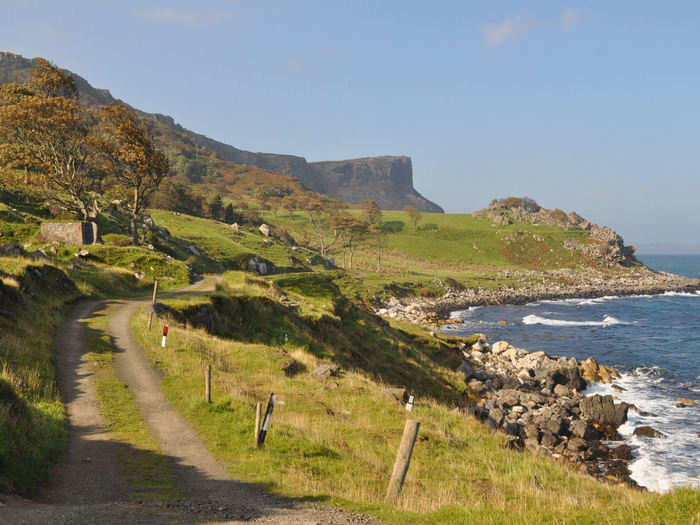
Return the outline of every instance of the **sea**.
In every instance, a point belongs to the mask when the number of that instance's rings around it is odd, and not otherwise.
[[[627,443],[634,447],[634,459],[630,464],[631,478],[650,491],[663,492],[682,486],[700,487],[700,293],[667,292],[659,295],[613,296],[589,299],[544,300],[523,305],[476,307],[452,313],[452,317],[462,319],[462,324],[451,325],[446,330],[456,335],[469,335],[476,332],[485,333],[490,342],[505,340],[517,347],[533,351],[542,350],[551,355],[574,357],[579,360],[592,356],[601,363],[615,367],[623,376],[614,382],[625,390],[621,392],[613,391],[610,385],[592,384],[584,394],[611,394],[620,400],[634,404],[638,410],[630,409],[628,421],[618,431]],[[700,255],[639,255],[639,259],[652,269],[700,278]],[[645,425],[650,426],[666,435],[660,439],[633,436],[634,428]],[[679,397],[696,401],[696,406],[678,407],[676,401]]]

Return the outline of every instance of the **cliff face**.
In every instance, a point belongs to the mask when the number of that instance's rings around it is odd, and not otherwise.
[[[425,198],[413,188],[412,160],[408,156],[384,156],[340,161],[332,161],[311,163],[310,165],[315,175],[315,179],[321,187],[316,190],[325,193],[342,201],[357,203],[372,199],[383,209],[400,209],[408,205],[413,206],[422,211],[443,213],[443,209]]]
[[[422,196],[414,189],[411,159],[407,157],[377,157],[338,161],[308,163],[305,158],[299,156],[245,151],[183,128],[170,116],[158,114],[140,113],[160,126],[166,127],[185,137],[197,146],[213,151],[219,159],[240,164],[245,164],[295,177],[311,190],[328,195],[346,202],[359,203],[369,199],[375,200],[382,209],[400,209],[410,204],[422,211],[443,212],[442,208]],[[8,52],[0,52],[0,84],[13,81],[21,82],[28,78],[34,66],[34,61]],[[90,105],[102,105],[115,102],[109,91],[95,88],[79,75],[71,73],[79,89],[82,101]],[[164,141],[167,134],[156,134],[156,142]],[[173,146],[162,142],[160,147]]]

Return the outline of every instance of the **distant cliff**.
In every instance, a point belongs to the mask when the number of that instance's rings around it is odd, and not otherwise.
[[[298,156],[245,151],[183,128],[169,115],[141,113],[160,128],[169,128],[155,133],[159,146],[166,150],[177,149],[178,141],[172,141],[173,136],[197,146],[214,152],[219,159],[239,164],[245,164],[295,177],[311,190],[328,195],[346,202],[359,203],[369,199],[375,200],[383,209],[400,209],[410,204],[422,211],[443,212],[441,207],[423,197],[414,189],[411,158],[403,156],[388,156],[324,162],[308,163],[305,158]],[[34,61],[9,52],[0,52],[0,84],[14,81],[21,82],[28,78],[34,66]],[[107,90],[93,88],[86,80],[73,73],[83,101],[90,105],[102,105],[116,101]]]

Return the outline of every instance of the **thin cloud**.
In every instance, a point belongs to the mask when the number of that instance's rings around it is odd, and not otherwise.
[[[560,24],[562,28],[566,30],[570,30],[577,26],[583,22],[585,16],[583,10],[576,8],[567,7],[563,9],[560,18]]]
[[[517,39],[531,30],[533,26],[532,19],[528,11],[522,13],[517,15],[511,15],[501,22],[485,24],[483,28],[483,43],[485,47],[492,48],[498,47],[510,41]]]
[[[190,27],[199,26],[207,26],[217,24],[231,19],[234,15],[229,12],[209,9],[205,10],[188,11],[175,9],[166,7],[157,7],[145,9],[134,9],[133,14],[139,18],[156,22],[173,24]]]

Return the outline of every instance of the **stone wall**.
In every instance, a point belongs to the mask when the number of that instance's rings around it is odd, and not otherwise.
[[[41,238],[47,242],[57,242],[65,244],[71,244],[80,245],[93,244],[99,241],[99,233],[97,224],[92,222],[45,222],[41,224],[40,234]]]

